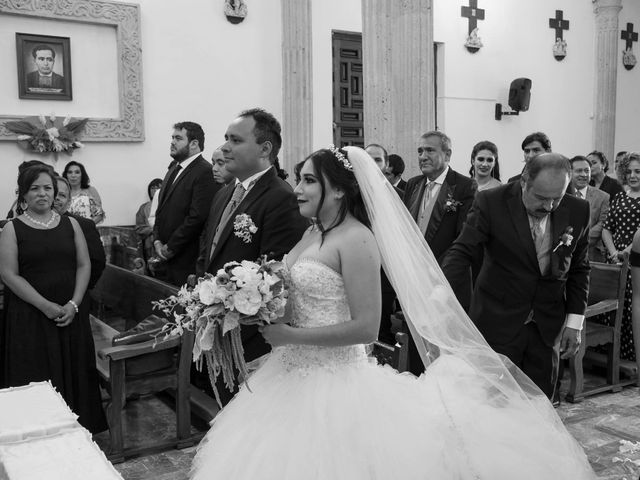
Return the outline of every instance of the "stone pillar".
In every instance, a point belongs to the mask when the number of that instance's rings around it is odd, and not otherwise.
[[[595,68],[595,75],[594,90],[595,94],[593,132],[593,144],[595,149],[603,152],[612,166],[614,160],[617,77],[617,68],[621,51],[619,45],[619,13],[622,8],[620,0],[594,0],[594,12],[596,17]]]
[[[281,0],[282,18],[283,117],[282,121],[283,135],[283,145],[280,160],[281,165],[290,175],[289,180],[293,183],[292,177],[295,164],[311,153],[312,143],[312,43],[311,0]]]
[[[362,0],[363,28],[364,110],[364,131],[365,143],[378,143],[403,157],[409,169],[414,162],[417,140],[421,134],[435,127],[435,106],[433,20],[432,0]]]

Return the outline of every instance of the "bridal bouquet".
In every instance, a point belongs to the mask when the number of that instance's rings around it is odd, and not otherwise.
[[[194,331],[195,339],[193,350],[193,359],[200,371],[205,360],[214,393],[220,404],[219,396],[215,386],[216,380],[221,372],[227,389],[232,390],[235,383],[234,371],[238,371],[240,379],[246,380],[247,373],[240,333],[242,325],[263,325],[268,324],[283,316],[288,295],[285,284],[286,271],[283,263],[271,260],[267,261],[265,256],[256,262],[246,261],[228,263],[214,275],[208,274],[198,279],[194,286],[184,286],[179,290],[178,294],[154,303],[156,307],[169,316],[173,315],[174,321],[165,326],[164,330],[167,335],[182,335],[185,330]]]

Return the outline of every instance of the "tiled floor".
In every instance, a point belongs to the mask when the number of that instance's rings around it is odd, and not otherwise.
[[[589,398],[578,404],[563,403],[557,411],[567,427],[584,448],[595,471],[602,480],[638,480],[640,473],[640,388],[627,386],[621,393],[600,395]],[[127,441],[140,445],[166,438],[171,438],[175,432],[175,418],[168,399],[152,396],[128,402],[124,436]],[[115,466],[125,480],[186,480],[195,450],[195,446],[182,450],[171,450],[131,459]],[[108,434],[104,433],[95,437],[98,443],[105,451],[108,446]],[[197,421],[192,428],[193,433],[206,431],[207,425]],[[633,442],[631,452],[620,452],[622,441]]]

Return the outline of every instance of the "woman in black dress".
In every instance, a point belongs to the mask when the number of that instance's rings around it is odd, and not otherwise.
[[[18,178],[18,197],[26,206],[25,212],[5,226],[0,237],[0,274],[8,296],[4,342],[4,359],[5,381],[8,386],[23,385],[33,381],[50,380],[79,418],[79,422],[93,433],[107,429],[106,420],[102,409],[95,365],[94,348],[88,315],[78,315],[78,306],[82,301],[90,276],[90,263],[85,240],[78,224],[73,218],[58,215],[52,208],[57,191],[57,183],[50,168],[46,166],[34,166],[23,171]]]
[[[591,176],[590,185],[603,191],[609,194],[610,198],[610,201],[613,201],[616,195],[624,191],[624,189],[620,183],[615,179],[607,175],[608,167],[608,161],[603,153],[598,151],[593,151],[586,156],[591,165]]]

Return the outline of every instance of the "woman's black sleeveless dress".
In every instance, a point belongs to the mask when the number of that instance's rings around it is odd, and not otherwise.
[[[4,338],[5,354],[5,381],[8,386],[19,386],[34,381],[50,380],[63,397],[69,406],[79,417],[79,423],[93,433],[106,430],[107,426],[102,406],[95,363],[95,351],[87,309],[82,308],[68,327],[59,327],[35,307],[19,298],[5,286],[5,293],[7,297],[6,328]],[[58,226],[45,230],[33,228],[18,219],[13,221],[18,249],[19,274],[45,298],[60,305],[66,304],[73,297],[76,271],[76,253],[73,227],[68,217],[62,215]]]

